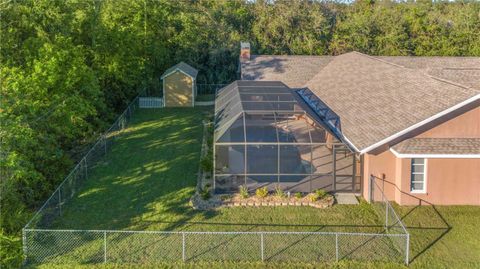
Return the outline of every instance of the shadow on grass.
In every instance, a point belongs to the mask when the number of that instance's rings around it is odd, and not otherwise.
[[[411,209],[405,214],[401,218],[405,224],[411,235],[411,254],[410,263],[414,261],[419,257],[426,252],[446,235],[449,233],[452,228],[434,205],[423,200],[419,199],[419,204]],[[432,216],[431,222],[424,224],[413,221],[409,217],[413,219],[419,214],[427,214]]]
[[[192,209],[188,203],[195,190],[203,130],[202,120],[206,117],[196,109],[165,109],[154,112],[148,111],[138,111],[128,129],[117,138],[115,144],[105,158],[93,168],[85,184],[74,198],[65,204],[62,218],[55,228],[66,229],[93,229],[164,230],[168,231],[201,227],[205,224],[214,229],[221,227],[239,227],[247,231],[269,227],[279,227],[284,230],[293,227],[302,229],[309,228],[313,231],[322,231],[330,228],[341,229],[360,229],[383,230],[383,226],[370,224],[344,224],[329,223],[312,225],[293,222],[287,218],[281,220],[283,224],[272,224],[275,220],[264,217],[266,223],[234,221],[230,222],[212,221],[222,212],[216,211],[197,211]],[[339,210],[332,211],[324,216],[340,214],[333,220],[341,223],[345,219],[366,216],[355,210],[351,212]],[[290,249],[298,246],[300,241],[305,239],[298,238],[278,251],[277,256]],[[211,251],[220,249],[220,244],[213,244]],[[152,241],[149,246],[162,245],[157,241]],[[145,250],[149,244],[145,244],[137,252]],[[271,212],[269,217],[274,218],[275,212]],[[196,221],[197,217],[206,221]],[[127,244],[130,239],[123,240]],[[219,243],[225,245],[224,241]],[[347,216],[342,215],[351,213]]]
[[[395,210],[400,213],[400,219],[405,224],[406,228],[410,234],[410,256],[409,263],[411,263],[421,256],[437,243],[447,234],[451,231],[452,227],[450,225],[434,204],[414,196],[409,193],[400,190],[395,183],[389,181],[378,177],[375,178],[385,183],[391,185],[403,195],[411,199],[415,199],[417,204],[417,205],[410,207],[396,207]]]
[[[64,205],[63,215],[60,221],[55,224],[55,228],[88,229],[128,229],[136,227],[142,228],[142,221],[154,217],[157,212],[172,212],[172,215],[181,215],[187,219],[196,214],[188,206],[189,198],[193,195],[196,183],[203,129],[202,121],[205,117],[205,110],[193,109],[165,109],[154,112],[140,110],[135,116],[128,129],[117,138],[115,144],[103,159],[95,165],[89,173],[89,178],[73,198]]]

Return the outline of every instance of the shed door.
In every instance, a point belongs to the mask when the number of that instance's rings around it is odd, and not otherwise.
[[[164,91],[165,105],[167,107],[178,107],[193,106],[192,85],[192,78],[178,71],[164,78],[165,80],[165,87]]]

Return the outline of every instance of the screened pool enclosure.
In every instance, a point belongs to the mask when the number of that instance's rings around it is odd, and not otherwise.
[[[305,105],[292,89],[280,82],[268,81],[236,81],[222,89],[217,94],[215,109],[214,155],[214,190],[218,193],[238,192],[239,186],[244,185],[251,191],[264,186],[272,190],[278,185],[287,192],[309,192],[320,188],[331,191],[357,192],[360,188],[360,181],[355,154],[322,125]]]

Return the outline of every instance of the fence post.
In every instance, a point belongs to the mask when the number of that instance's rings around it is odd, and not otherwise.
[[[410,236],[407,232],[406,239],[406,247],[405,260],[405,264],[408,265],[409,263],[409,246],[410,240]]]
[[[27,250],[26,237],[26,233],[25,228],[22,228],[22,245],[23,253],[26,261],[28,259],[27,254]]]
[[[261,235],[261,259],[263,263],[264,260],[264,235],[263,233],[259,234]]]
[[[338,263],[339,257],[339,248],[338,237],[338,233],[335,233],[335,239],[336,253],[335,251],[336,255],[336,260]]]
[[[186,259],[186,252],[185,237],[185,232],[182,232],[182,259],[185,263]]]
[[[104,155],[108,154],[107,153],[107,145],[106,134],[103,135],[104,147]]]
[[[368,192],[367,196],[368,198],[368,202],[371,203],[372,203],[372,176],[370,176],[368,180],[368,189],[367,187]]]
[[[388,230],[388,213],[389,207],[388,202],[385,197],[386,214],[385,219],[385,228],[387,232]]]
[[[104,263],[108,262],[107,261],[107,232],[105,231],[103,232],[104,238]]]

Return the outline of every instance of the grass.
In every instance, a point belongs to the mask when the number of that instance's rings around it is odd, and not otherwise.
[[[411,268],[480,268],[480,230],[479,226],[480,220],[480,206],[424,206],[410,207],[397,207],[396,210],[402,218],[411,236],[411,249],[410,254]]]
[[[196,182],[202,137],[202,122],[210,111],[206,109],[164,109],[160,110],[142,110],[136,114],[133,123],[118,140],[103,162],[99,163],[76,197],[64,206],[62,220],[56,223],[56,228],[67,229],[94,229],[200,231],[322,231],[377,232],[382,230],[371,204],[362,203],[358,206],[339,205],[323,210],[306,207],[248,208],[230,208],[208,211],[195,211],[189,205],[189,199],[193,195]],[[397,207],[397,211],[403,218],[411,234],[411,268],[480,268],[480,241],[478,236],[480,219],[480,207],[466,206],[438,207],[426,207]],[[331,268],[404,268],[402,264],[385,262],[362,262],[345,260],[338,263],[297,263],[221,262],[171,263],[138,266],[126,264],[91,265],[47,264],[38,266],[42,268],[156,268],[160,267],[175,268]],[[151,244],[150,252],[162,247],[153,237],[123,239],[125,246],[132,246],[135,240],[139,240],[138,245]],[[313,240],[309,243],[316,246],[328,244]],[[245,238],[244,246],[258,243]],[[100,247],[100,243],[92,240],[91,247]],[[87,240],[83,237],[72,237],[72,245],[77,239]],[[88,253],[88,249],[79,248],[79,252]],[[299,249],[299,255],[308,250]],[[203,238],[198,238],[198,242],[202,242]]]
[[[205,109],[181,108],[170,108],[158,110],[141,110],[136,113],[131,124],[116,141],[112,149],[107,155],[95,168],[76,197],[65,205],[61,222],[57,223],[57,227],[77,229],[157,229],[153,223],[159,220],[166,222],[173,221],[179,221],[188,210],[188,200],[194,192],[202,139],[203,129],[202,122],[210,111]]]
[[[187,109],[143,110],[136,114],[131,125],[116,142],[104,161],[98,164],[77,196],[65,205],[61,221],[56,224],[56,228],[69,229],[177,230],[200,231],[354,231],[373,232],[381,230],[376,221],[375,213],[367,203],[360,206],[339,205],[325,210],[318,210],[308,207],[250,208],[228,208],[212,211],[196,211],[191,208],[188,201],[194,192],[198,170],[202,137],[202,120],[206,119],[207,109]]]

